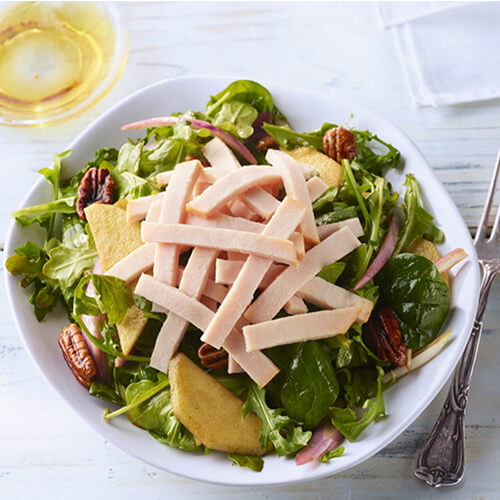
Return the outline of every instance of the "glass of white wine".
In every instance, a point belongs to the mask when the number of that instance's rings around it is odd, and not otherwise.
[[[128,38],[125,27],[117,9],[112,3],[78,2],[5,2],[0,4],[0,125],[40,125],[63,120],[82,112],[106,94],[118,79],[126,63],[128,52]]]

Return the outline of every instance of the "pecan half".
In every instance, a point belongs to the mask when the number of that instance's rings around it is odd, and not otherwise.
[[[349,130],[342,127],[338,127],[329,130],[324,133],[322,141],[323,149],[325,154],[339,163],[344,159],[350,161],[358,155],[354,134]]]
[[[96,373],[96,369],[94,361],[89,352],[84,338],[77,324],[73,323],[68,325],[62,329],[58,342],[65,360],[77,380],[84,386],[89,388],[92,381]]]
[[[389,361],[399,366],[404,366],[407,362],[407,349],[402,337],[398,322],[393,312],[389,308],[384,308],[374,312],[371,316],[370,319],[363,327],[363,336],[368,346],[379,358],[383,362]]]
[[[202,365],[206,368],[211,369],[227,369],[228,363],[228,353],[221,349],[218,350],[206,343],[203,343],[198,350],[198,356]]]
[[[279,145],[273,137],[269,135],[268,135],[258,140],[255,146],[258,151],[263,152],[267,151],[269,149],[279,149]]]
[[[94,203],[100,203],[111,204],[113,201],[114,180],[108,170],[104,168],[100,169],[93,167],[86,172],[81,181],[77,192],[78,196],[76,204],[76,211],[78,215],[82,220],[86,220],[84,209],[88,206]]]

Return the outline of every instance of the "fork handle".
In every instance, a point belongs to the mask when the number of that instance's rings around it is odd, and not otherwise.
[[[483,318],[489,293],[496,276],[496,270],[485,264],[482,280],[477,314],[471,334],[461,359],[454,374],[452,383],[444,405],[438,418],[429,436],[418,454],[415,472],[416,477],[435,487],[444,486],[451,486],[457,484],[464,478],[464,455],[465,415],[471,378],[477,354],[481,334],[483,327]]]

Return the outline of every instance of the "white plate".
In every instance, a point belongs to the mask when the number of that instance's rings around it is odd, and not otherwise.
[[[264,470],[260,473],[231,465],[224,454],[213,452],[207,456],[177,450],[157,442],[146,432],[130,424],[124,416],[105,424],[102,418],[106,403],[90,396],[70,374],[57,345],[58,334],[67,321],[63,313],[50,315],[43,323],[37,323],[27,299],[27,291],[18,287],[18,278],[5,272],[9,301],[19,332],[33,360],[45,377],[80,416],[106,439],[130,454],[164,470],[198,480],[231,485],[271,485],[295,483],[331,475],[355,466],[385,447],[410,425],[430,403],[445,383],[463,351],[472,326],[477,303],[480,277],[476,254],[467,227],[450,197],[411,140],[397,127],[363,107],[328,96],[264,83],[272,93],[276,103],[297,130],[311,130],[326,122],[346,123],[352,113],[354,117],[349,125],[373,131],[400,150],[405,161],[404,172],[392,171],[389,176],[395,189],[400,189],[405,173],[413,172],[420,184],[424,202],[446,234],[446,241],[439,250],[445,252],[457,247],[463,247],[469,255],[468,262],[453,279],[451,312],[444,329],[452,329],[453,342],[430,363],[400,380],[384,394],[387,417],[368,427],[355,443],[347,443],[344,456],[332,460],[329,464],[313,463],[297,467],[293,460],[272,456],[265,458]],[[142,132],[122,132],[119,126],[132,121],[187,110],[203,110],[208,98],[222,89],[231,81],[226,78],[206,77],[187,77],[157,83],[139,91],[120,102],[88,127],[68,146],[74,152],[65,163],[65,175],[72,174],[94,157],[94,152],[104,146],[120,147],[129,136],[138,137]],[[24,229],[12,222],[7,239],[5,255],[9,256],[28,239],[40,240],[40,232],[32,228]],[[42,178],[23,201],[22,207],[46,201],[51,194],[47,184]]]

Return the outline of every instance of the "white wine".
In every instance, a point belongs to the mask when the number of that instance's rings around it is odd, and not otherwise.
[[[78,2],[21,2],[3,9],[0,13],[0,122],[11,124],[38,124],[65,118],[84,109],[107,91],[118,77],[124,65],[126,56],[120,56],[117,46],[117,34],[111,18],[106,9],[99,4]]]

